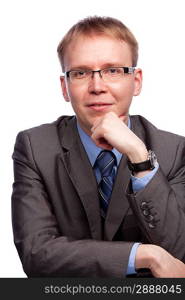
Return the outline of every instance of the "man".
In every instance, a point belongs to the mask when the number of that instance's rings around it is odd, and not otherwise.
[[[133,96],[139,95],[142,83],[142,71],[137,67],[138,46],[136,39],[126,26],[119,21],[111,18],[91,17],[79,22],[71,28],[58,46],[58,53],[64,74],[61,78],[61,85],[65,100],[71,102],[76,116],[63,116],[51,124],[47,124],[21,132],[17,137],[13,157],[14,161],[15,179],[12,198],[13,226],[15,243],[25,271],[28,276],[91,277],[115,277],[122,278],[127,276],[136,277],[144,276],[163,277],[185,277],[185,138],[159,130],[144,118],[140,116],[129,116],[129,110]]]

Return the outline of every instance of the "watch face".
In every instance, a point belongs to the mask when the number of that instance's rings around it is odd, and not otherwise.
[[[149,150],[149,159],[151,162],[152,166],[155,166],[155,164],[157,160],[155,153],[153,151]]]

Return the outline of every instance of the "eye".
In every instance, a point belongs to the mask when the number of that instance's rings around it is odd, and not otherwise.
[[[111,74],[117,73],[118,71],[118,69],[114,68],[110,68],[109,71]]]
[[[83,78],[86,76],[86,71],[80,70],[73,70],[75,71],[71,71],[71,74],[72,78],[78,79]]]
[[[108,75],[113,76],[121,75],[123,72],[124,71],[120,68],[113,67],[109,68],[108,68],[104,70],[104,73]]]

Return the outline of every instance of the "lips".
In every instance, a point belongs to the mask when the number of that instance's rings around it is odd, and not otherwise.
[[[113,103],[98,102],[94,103],[92,103],[87,105],[87,107],[91,109],[96,111],[100,111],[104,110],[109,109],[112,104]]]
[[[108,103],[94,103],[87,106],[99,106],[108,105],[112,105]]]

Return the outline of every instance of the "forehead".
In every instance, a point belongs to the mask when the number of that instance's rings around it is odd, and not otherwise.
[[[118,65],[122,66],[127,65],[131,66],[132,62],[132,58],[131,51],[129,45],[125,42],[108,36],[102,35],[94,35],[89,37],[80,35],[76,38],[72,41],[71,41],[66,50],[64,57],[64,61],[65,69],[68,70],[72,68],[80,67],[84,66],[90,68],[100,68],[104,66],[112,64],[113,65]]]

